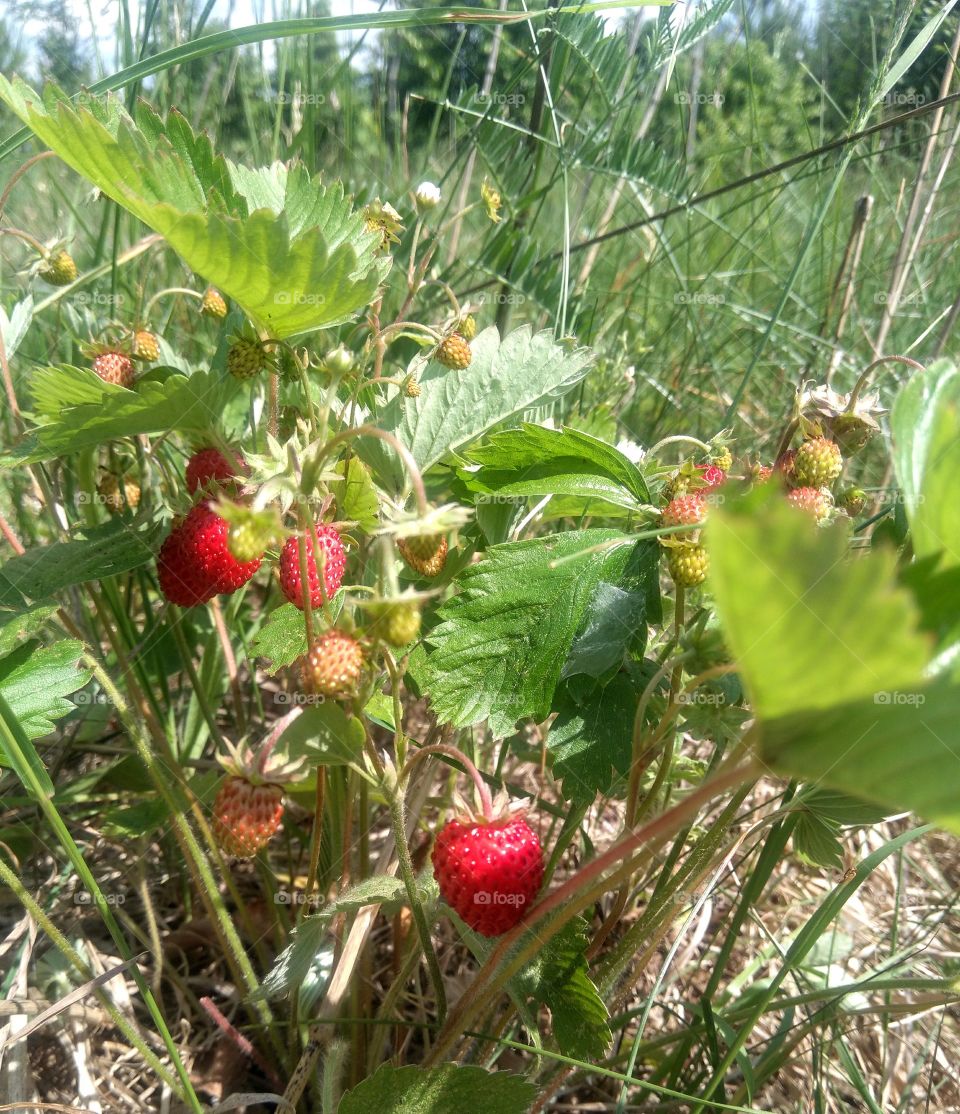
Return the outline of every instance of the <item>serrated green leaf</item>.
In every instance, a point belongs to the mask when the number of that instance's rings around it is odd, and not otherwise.
[[[868,825],[877,823],[885,818],[889,811],[852,796],[820,787],[805,787],[795,800],[797,804],[802,806],[806,811],[842,826]]]
[[[583,674],[598,679],[620,665],[628,651],[641,652],[645,643],[646,625],[645,621],[647,594],[645,590],[625,590],[612,584],[600,583],[596,587],[588,606],[584,626],[576,636],[562,671],[562,678]],[[648,557],[645,565],[648,575],[656,575],[659,563],[658,548],[655,543],[646,547]]]
[[[485,443],[467,451],[467,459],[480,468],[459,470],[460,477],[470,490],[478,493],[522,497],[556,494],[599,499],[634,511],[651,500],[641,471],[617,449],[590,435],[571,428],[552,429],[526,424],[520,428],[495,434]]]
[[[595,529],[491,547],[481,562],[467,567],[455,580],[459,593],[439,611],[440,623],[426,637],[432,648],[428,655],[424,681],[439,719],[462,727],[487,719],[495,736],[511,734],[517,721],[528,716],[539,721],[549,714],[556,684],[593,592],[600,580],[615,583],[622,578],[634,554],[635,541],[616,531]]]
[[[144,382],[132,390],[105,383],[90,369],[64,366],[36,369],[30,386],[45,419],[17,448],[0,460],[4,467],[14,467],[99,446],[108,441],[144,434],[202,430],[216,424],[232,397],[241,391],[238,382],[232,376],[199,370],[188,377],[176,373],[159,382]]]
[[[68,587],[93,580],[99,580],[138,568],[152,560],[163,527],[157,523],[147,524],[136,530],[122,520],[114,520],[102,526],[83,532],[82,538],[35,547],[0,566],[0,607],[23,607],[25,599],[43,600]]]
[[[289,168],[279,163],[257,170],[241,169],[213,152],[206,135],[194,135],[183,116],[173,110],[165,121],[142,104],[134,123],[117,97],[81,96],[75,105],[53,86],[47,86],[42,97],[17,78],[12,84],[0,75],[0,98],[35,134],[77,172],[167,240],[192,269],[237,302],[255,323],[281,339],[346,321],[371,300],[390,267],[390,257],[376,254],[381,237],[365,227],[363,217],[346,202],[340,184],[325,188],[300,165]]]
[[[541,954],[518,975],[516,981],[531,996],[551,1009],[554,1035],[561,1054],[588,1061],[603,1059],[612,1038],[606,1005],[589,977],[585,953],[589,940],[588,924],[582,917],[576,917],[546,944]]]
[[[344,1094],[338,1107],[338,1114],[370,1114],[371,1110],[383,1114],[451,1114],[455,1111],[469,1111],[473,1114],[525,1114],[536,1095],[536,1088],[519,1077],[505,1072],[489,1072],[480,1067],[470,1065],[444,1064],[428,1069],[413,1065],[398,1068],[384,1063],[374,1074]]]
[[[65,698],[83,687],[89,679],[89,671],[78,667],[83,648],[80,641],[65,639],[47,647],[35,642],[23,644],[0,660],[0,692],[29,739],[41,738],[52,731],[56,721],[74,710],[74,705]]]
[[[0,614],[0,657],[8,653],[22,640],[38,632],[57,611],[56,604],[42,604],[13,613]]]
[[[547,745],[554,775],[562,779],[563,796],[571,802],[591,802],[598,793],[609,793],[615,774],[626,775],[631,761],[633,724],[638,696],[635,687],[626,676],[618,676],[583,703],[576,702],[564,687],[559,690],[555,705],[558,714],[549,731]]]
[[[837,869],[843,865],[843,850],[838,836],[839,826],[833,822],[809,812],[803,811],[800,816],[792,832],[793,848],[796,854],[812,866]]]
[[[848,554],[849,528],[841,525],[818,529],[809,518],[788,505],[777,492],[759,490],[744,500],[728,500],[712,512],[704,533],[711,558],[711,584],[722,626],[758,715],[767,718],[837,704],[883,691],[910,690],[919,686],[929,654],[928,640],[918,632],[918,616],[909,594],[895,583],[895,554],[875,553],[854,559]]]
[[[343,477],[347,465],[350,469],[346,480],[342,479],[331,482],[330,489],[336,501],[340,518],[357,522],[360,529],[367,533],[373,532],[379,524],[380,509],[378,496],[367,466],[357,456],[350,456],[348,464],[344,461],[337,462],[336,471]]]
[[[155,796],[126,807],[119,807],[108,809],[102,815],[102,829],[105,835],[122,838],[139,837],[155,832],[169,819],[169,810],[167,804],[160,798]]]
[[[911,810],[955,833],[960,833],[960,748],[956,740],[956,725],[960,717],[960,686],[940,683],[882,693],[828,708],[803,712],[763,722],[760,734],[760,757],[772,768],[785,775],[805,779],[874,804],[888,813]]]
[[[940,571],[960,565],[960,508],[955,497],[956,477],[960,468],[960,371],[949,361],[939,360],[922,372],[915,373],[900,391],[891,412],[891,430],[893,438],[893,460],[903,496],[915,554],[920,558],[941,554]]]
[[[305,767],[313,770],[318,765],[348,765],[365,774],[361,761],[364,741],[364,728],[358,717],[348,715],[337,703],[311,703],[286,729],[277,741],[273,753],[278,763],[306,759]],[[298,697],[285,697],[290,700]]]
[[[407,445],[422,472],[443,459],[448,453],[467,445],[499,423],[549,399],[560,397],[574,387],[587,373],[592,356],[587,349],[569,350],[557,344],[549,331],[535,333],[525,324],[501,341],[496,328],[485,329],[472,341],[473,362],[464,370],[447,369],[433,361],[420,378],[421,395],[414,399],[393,398],[381,413],[379,424]],[[364,453],[377,454],[367,458],[383,460],[383,451],[364,443]]]
[[[306,625],[303,612],[293,604],[286,603],[272,611],[266,621],[252,641],[253,656],[264,659],[268,663],[267,672],[272,674],[289,665],[307,653]],[[331,619],[335,621],[340,612],[343,602],[343,592],[339,591],[329,603]],[[314,614],[315,629],[323,629],[322,611],[316,610]]]
[[[329,975],[332,943],[327,934],[330,921],[337,912],[353,913],[368,905],[382,905],[386,914],[390,915],[403,907],[408,901],[405,884],[399,879],[390,875],[381,874],[372,876],[349,887],[335,900],[327,904],[319,913],[305,917],[294,932],[290,942],[277,958],[273,967],[261,984],[259,995],[274,998],[289,994],[295,988],[301,988],[305,982],[315,981],[318,974]],[[275,896],[279,904],[295,903],[300,895],[282,891]]]

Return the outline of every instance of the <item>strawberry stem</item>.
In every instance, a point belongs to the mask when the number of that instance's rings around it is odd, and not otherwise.
[[[432,744],[421,748],[411,755],[401,770],[399,776],[399,783],[403,784],[417,760],[429,754],[442,754],[452,757],[461,763],[474,782],[480,799],[484,817],[487,822],[491,822],[494,818],[492,798],[488,788],[475,764],[459,749],[451,745],[443,744]]]

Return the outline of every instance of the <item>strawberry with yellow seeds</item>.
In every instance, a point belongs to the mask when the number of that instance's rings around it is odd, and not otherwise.
[[[304,688],[310,693],[331,698],[348,698],[356,694],[365,664],[365,655],[360,643],[349,633],[335,628],[326,631],[314,640],[307,654],[301,661],[301,677]]]
[[[241,380],[251,379],[265,371],[276,369],[276,359],[268,350],[261,339],[250,333],[234,337],[227,351],[226,362],[227,371],[235,378]]]
[[[793,506],[812,516],[818,523],[824,521],[829,515],[834,505],[833,500],[829,493],[821,489],[808,486],[794,488],[787,495],[787,501]]]
[[[472,360],[472,353],[469,342],[462,336],[456,333],[445,336],[437,347],[434,354],[436,359],[447,368],[458,370],[462,370],[468,367]]]
[[[65,286],[75,281],[78,276],[77,266],[72,256],[65,250],[59,250],[46,257],[39,269],[38,274],[45,282],[55,286]]]
[[[100,352],[93,358],[92,369],[104,382],[128,388],[132,387],[135,377],[135,370],[133,361],[129,355],[117,349],[108,349]]]
[[[419,636],[421,625],[421,614],[420,607],[415,598],[399,598],[375,604],[370,610],[374,621],[368,629],[368,633],[379,637],[390,646],[397,647],[407,646]]]
[[[793,481],[799,487],[817,488],[830,486],[839,476],[843,467],[842,453],[836,443],[823,436],[807,439],[796,451],[793,466]]]
[[[216,319],[222,319],[226,317],[227,313],[227,306],[225,300],[218,290],[213,287],[208,287],[204,293],[201,300],[200,310],[201,314]]]
[[[667,553],[667,562],[670,575],[678,587],[689,588],[696,587],[705,581],[709,568],[709,556],[704,546],[697,544],[684,544],[670,547]]]
[[[227,775],[220,784],[213,806],[213,836],[224,855],[241,858],[252,858],[268,843],[280,828],[284,809],[282,789],[278,785],[267,783],[257,783],[239,775]]]
[[[665,527],[700,525],[704,520],[707,512],[707,505],[703,494],[693,494],[676,496],[665,506],[661,514],[661,523]]]
[[[99,482],[97,490],[99,497],[110,513],[115,514],[127,509],[133,510],[139,505],[141,494],[140,485],[134,480],[126,477],[122,480],[112,473],[106,473]]]
[[[397,548],[408,565],[417,572],[426,577],[436,577],[443,570],[448,552],[448,543],[445,535],[431,535],[427,536],[416,536],[397,539]]]
[[[156,361],[160,354],[159,343],[155,334],[145,329],[139,329],[133,333],[133,357],[148,362]]]

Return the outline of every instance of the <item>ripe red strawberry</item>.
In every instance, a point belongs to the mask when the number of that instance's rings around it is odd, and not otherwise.
[[[485,822],[481,820],[450,820],[439,833],[432,852],[434,872],[442,897],[469,927],[486,937],[500,936],[519,922],[538,894],[543,878],[543,855],[539,838],[522,816]]]
[[[345,551],[338,531],[331,526],[316,524],[313,531],[317,542],[316,549],[323,562],[323,583],[322,588],[314,553],[314,547],[309,536],[305,540],[306,561],[311,608],[322,607],[324,591],[328,600],[333,598],[341,585],[346,563]],[[303,587],[300,572],[299,537],[290,537],[284,545],[280,557],[280,584],[285,597],[302,611],[305,607]]]
[[[703,469],[702,474],[703,483],[710,488],[716,487],[722,485],[726,479],[726,473],[724,469],[714,464],[710,464]]]
[[[175,527],[162,544],[158,558],[158,576],[161,592],[168,601],[182,607],[196,606],[212,598],[213,593],[204,573],[185,546],[185,535],[181,525]]]
[[[818,522],[823,521],[829,514],[833,506],[833,501],[828,492],[812,487],[797,487],[788,493],[787,500],[793,506],[808,513]]]
[[[301,664],[301,677],[305,689],[312,693],[333,698],[348,697],[355,694],[361,677],[365,659],[363,649],[355,638],[343,631],[331,628],[316,639]]]
[[[280,828],[284,809],[282,788],[274,784],[256,784],[241,776],[228,775],[222,781],[213,804],[213,833],[218,846],[226,855],[247,858],[253,857],[272,837]]]
[[[217,448],[207,447],[195,451],[187,462],[185,476],[188,492],[194,493],[212,483],[225,483],[235,478],[244,468],[243,457],[238,453],[234,453],[234,463],[231,463]]]
[[[434,352],[435,358],[442,364],[450,369],[461,370],[467,368],[472,360],[472,353],[469,342],[462,336],[456,333],[444,337]]]
[[[260,567],[261,558],[238,563],[227,546],[228,523],[212,511],[207,503],[201,502],[191,510],[184,521],[175,527],[161,548],[158,563],[158,571],[161,590],[170,602],[187,607],[207,601],[217,594],[234,592],[247,583]]]
[[[128,388],[132,386],[135,375],[134,363],[128,354],[115,350],[106,350],[93,357],[92,370],[105,382]]]
[[[429,535],[397,539],[397,547],[407,564],[422,575],[431,578],[439,575],[445,564],[448,551],[448,542],[444,535]]]

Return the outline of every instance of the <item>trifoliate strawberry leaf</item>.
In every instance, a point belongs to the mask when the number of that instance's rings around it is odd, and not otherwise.
[[[0,660],[0,691],[29,739],[41,738],[53,730],[55,722],[74,710],[74,704],[65,698],[85,686],[89,678],[89,671],[79,668],[79,661],[83,648],[79,641],[64,639],[48,647],[36,642],[24,643]]]
[[[422,472],[452,452],[471,443],[494,426],[537,405],[564,395],[586,375],[593,355],[585,348],[568,349],[556,343],[550,331],[535,333],[525,324],[501,341],[497,328],[484,329],[471,344],[473,358],[467,369],[448,369],[432,361],[420,377],[421,395],[414,399],[396,397],[380,412],[379,425],[396,436],[409,449]],[[381,442],[372,445],[368,440],[359,447],[367,459],[379,463],[380,470],[395,480],[399,473],[395,457],[391,466]]]
[[[960,508],[955,497],[956,477],[960,468],[960,371],[949,361],[939,360],[924,371],[915,373],[898,394],[891,413],[891,428],[894,449],[893,458],[909,521],[914,552],[921,558],[935,554],[941,554],[941,570],[960,565]]]
[[[581,703],[577,702],[564,686],[559,689],[554,704],[557,714],[547,737],[547,745],[554,775],[562,779],[563,796],[571,802],[588,803],[599,793],[605,794],[610,791],[615,776],[628,773],[631,758],[633,726],[638,696],[635,685],[625,676],[617,676],[606,686],[597,690]]]
[[[37,369],[32,375],[31,388],[35,403],[35,414],[41,422],[17,448],[0,459],[0,465],[10,468],[67,455],[114,440],[144,434],[162,434],[175,430],[204,431],[216,424],[230,401],[240,390],[237,381],[227,375],[198,371],[188,377],[172,374],[162,382],[145,382],[130,390],[103,382],[92,370],[63,366]]]
[[[338,1108],[338,1114],[367,1114],[371,1111],[379,1111],[383,1114],[451,1114],[455,1111],[469,1111],[473,1114],[526,1114],[536,1095],[536,1087],[519,1077],[502,1071],[490,1072],[478,1066],[449,1063],[426,1069],[413,1065],[398,1067],[385,1063],[371,1076],[343,1095]]]
[[[34,547],[0,566],[0,607],[22,608],[26,600],[45,600],[66,588],[93,580],[100,580],[138,568],[152,560],[163,528],[159,523],[141,524],[136,530],[127,522],[117,519],[101,526],[77,532],[76,539]]]
[[[440,623],[426,636],[431,648],[427,658],[424,683],[440,721],[466,726],[487,719],[495,736],[509,735],[520,718],[543,719],[551,712],[553,694],[572,643],[583,622],[592,595],[599,582],[618,583],[626,575],[637,544],[631,538],[614,530],[593,529],[491,547],[482,561],[468,567],[454,580],[459,593],[439,611]]]
[[[787,505],[778,492],[759,489],[743,500],[728,499],[711,513],[704,533],[711,560],[710,582],[724,631],[759,717],[766,718],[837,704],[885,691],[919,688],[932,645],[918,630],[918,613],[908,592],[896,584],[894,555],[879,552],[852,559],[849,553],[850,527],[840,524],[820,529],[803,513]]]
[[[793,851],[804,861],[812,866],[838,870],[843,865],[843,851],[839,836],[839,825],[831,821],[808,812],[802,812],[797,821],[792,834]]]
[[[467,450],[466,455],[471,466],[460,470],[459,475],[469,490],[484,495],[526,497],[558,494],[578,497],[582,500],[598,499],[635,511],[651,500],[643,475],[637,467],[613,446],[578,430],[567,428],[557,430],[526,424],[520,428],[495,434],[485,443]]]
[[[165,121],[141,102],[133,120],[116,97],[83,95],[74,103],[52,84],[45,87],[42,97],[18,78],[12,83],[0,76],[0,98],[46,144],[71,167],[168,241],[194,271],[235,301],[258,326],[281,339],[347,321],[371,300],[390,267],[389,257],[376,255],[381,235],[366,228],[363,216],[345,200],[340,184],[325,188],[300,165],[246,170],[215,154],[206,135],[195,135],[182,115],[172,110]]]

